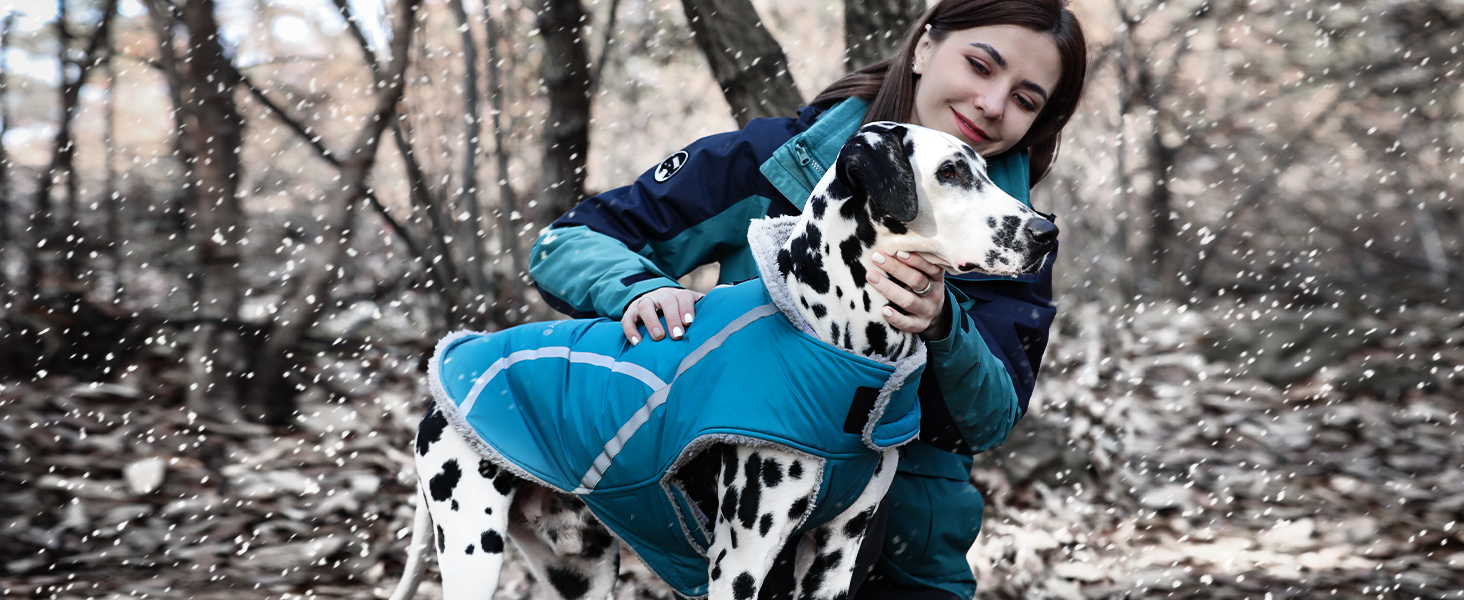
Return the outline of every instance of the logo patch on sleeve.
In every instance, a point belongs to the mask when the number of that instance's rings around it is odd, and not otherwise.
[[[654,180],[658,183],[662,183],[668,180],[680,170],[685,165],[688,160],[689,156],[687,152],[683,150],[670,155],[657,166],[654,172]]]

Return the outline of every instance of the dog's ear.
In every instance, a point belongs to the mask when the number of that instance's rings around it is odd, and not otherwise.
[[[904,147],[906,127],[870,124],[860,129],[843,147],[836,164],[836,176],[853,190],[867,194],[869,204],[876,210],[902,222],[912,221],[918,214],[918,203],[914,174]]]

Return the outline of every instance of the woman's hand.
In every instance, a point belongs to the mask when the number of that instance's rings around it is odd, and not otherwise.
[[[946,295],[944,281],[944,270],[918,255],[901,252],[893,259],[875,251],[870,257],[877,267],[866,274],[867,281],[905,314],[888,306],[882,308],[885,319],[895,328],[906,332],[919,334],[923,339],[934,340],[945,338],[952,324],[945,314]]]
[[[679,339],[684,335],[685,329],[694,319],[694,303],[705,295],[702,293],[682,288],[667,286],[650,291],[639,296],[628,305],[620,321],[627,339],[634,345],[640,342],[638,324],[645,324],[650,339],[659,341],[666,336],[659,315],[665,315],[665,327],[670,327],[671,339]]]

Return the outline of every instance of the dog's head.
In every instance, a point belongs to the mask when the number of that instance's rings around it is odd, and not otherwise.
[[[835,167],[835,177],[852,197],[841,208],[842,216],[855,220],[858,237],[875,250],[889,255],[899,251],[917,253],[954,274],[977,271],[997,275],[1015,275],[1037,271],[1055,245],[1058,229],[1053,223],[997,187],[987,175],[985,159],[953,136],[924,127],[890,122],[874,122],[861,127],[843,147]]]

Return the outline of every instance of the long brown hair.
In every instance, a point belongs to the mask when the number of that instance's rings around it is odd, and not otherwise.
[[[1050,98],[1025,136],[1001,155],[1029,150],[1031,182],[1033,186],[1046,175],[1058,152],[1060,133],[1076,110],[1085,80],[1087,64],[1086,41],[1080,25],[1064,0],[941,0],[911,28],[903,44],[894,56],[847,75],[823,90],[811,103],[817,106],[830,106],[848,97],[858,97],[871,102],[864,119],[865,123],[884,120],[907,121],[913,112],[916,78],[911,69],[917,43],[928,26],[932,42],[940,43],[952,32],[983,26],[1014,25],[1052,36],[1062,61],[1060,78]]]

